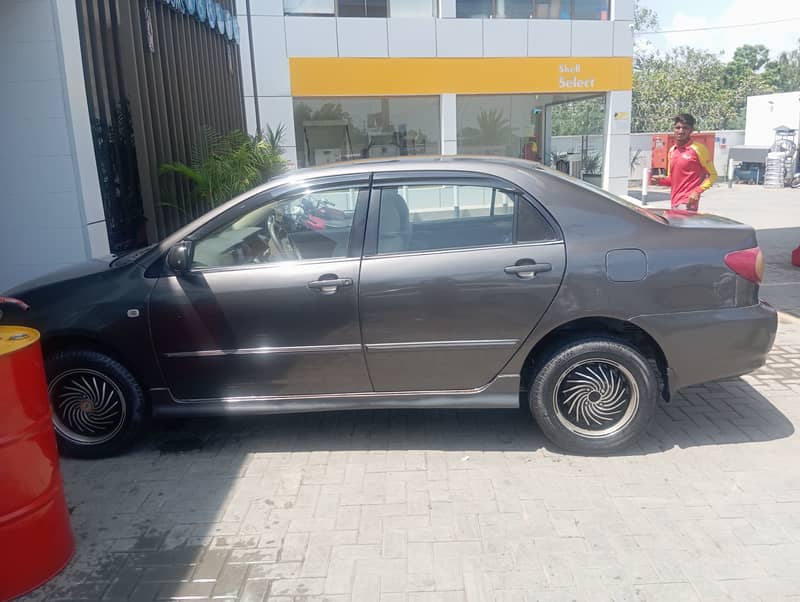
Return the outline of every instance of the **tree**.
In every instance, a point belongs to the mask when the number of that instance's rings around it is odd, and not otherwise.
[[[651,9],[641,6],[639,0],[635,0],[634,5],[634,31],[639,32],[645,32],[656,31],[659,26],[659,19],[657,13]]]
[[[605,98],[601,96],[584,99],[556,105],[552,108],[552,136],[602,134],[604,130]]]
[[[671,117],[677,113],[684,112],[692,113],[698,120],[698,130],[743,128],[747,97],[771,91],[762,76],[753,69],[764,65],[769,53],[763,47],[751,46],[738,48],[731,63],[723,63],[719,56],[709,52],[688,47],[682,47],[663,53],[657,52],[639,57],[634,67],[632,131],[640,132],[669,130],[671,126]]]
[[[286,169],[280,144],[285,129],[283,124],[273,131],[268,125],[266,135],[251,136],[237,129],[222,136],[211,128],[204,128],[192,150],[192,159],[189,165],[179,162],[161,164],[160,171],[161,175],[172,174],[184,177],[192,183],[196,202],[202,204],[205,208],[214,207],[268,180]]]
[[[744,45],[737,48],[734,53],[732,60],[725,65],[724,78],[726,86],[731,86],[735,85],[744,78],[760,73],[762,69],[769,61],[769,49],[765,46],[760,44],[758,45]]]
[[[718,55],[688,47],[684,47],[661,53],[654,51],[644,38],[637,38],[634,50],[633,115],[632,131],[661,131],[670,129],[672,116],[679,112],[690,112],[698,118],[699,126],[704,129],[741,128],[744,124],[747,96],[766,93],[778,87],[767,80],[767,71],[771,68],[775,79],[790,81],[792,58],[787,56],[783,62],[770,67],[769,50],[763,45],[744,45],[738,48],[729,62],[725,64]],[[634,6],[634,31],[639,33],[658,31],[658,15],[650,9],[641,6],[637,0]]]
[[[763,81],[776,92],[791,92],[800,90],[800,39],[798,39],[798,48],[788,52],[782,52],[777,59],[766,63],[763,70]]]
[[[634,0],[634,21],[633,25],[634,37],[634,58],[650,53],[652,49],[649,42],[646,37],[638,36],[636,34],[651,32],[656,32],[659,28],[659,19],[657,13],[651,9],[641,6],[639,0]]]

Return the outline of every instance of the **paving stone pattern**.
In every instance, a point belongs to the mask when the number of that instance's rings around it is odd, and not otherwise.
[[[378,601],[681,600],[773,600],[800,594],[800,441],[792,424],[800,423],[800,345],[777,344],[766,367],[750,376],[689,388],[660,411],[648,435],[628,454],[602,458],[570,456],[550,449],[530,418],[523,411],[388,411],[185,421],[159,425],[131,454],[103,461],[64,460],[62,464],[78,552],[65,571],[26,600],[167,600]]]

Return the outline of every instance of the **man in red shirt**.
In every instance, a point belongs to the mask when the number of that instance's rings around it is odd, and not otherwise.
[[[653,178],[653,183],[671,187],[671,203],[673,210],[684,205],[688,211],[698,211],[700,195],[711,187],[717,179],[717,174],[708,149],[701,143],[691,141],[691,135],[694,130],[695,120],[691,114],[679,114],[673,118],[673,127],[676,143],[669,151],[667,171],[667,176],[663,178]]]

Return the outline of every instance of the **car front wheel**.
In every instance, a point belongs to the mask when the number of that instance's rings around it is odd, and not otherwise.
[[[624,342],[605,338],[591,338],[572,342],[555,349],[542,360],[541,366],[532,383],[529,400],[531,412],[545,435],[559,447],[572,452],[588,454],[602,454],[615,452],[628,446],[644,433],[655,413],[658,397],[658,381],[650,364],[638,350]]]
[[[47,359],[46,368],[53,423],[60,451],[66,455],[84,458],[99,458],[112,455],[128,447],[140,431],[144,421],[144,397],[140,386],[130,372],[117,361],[101,353],[85,350],[70,350],[54,354]]]

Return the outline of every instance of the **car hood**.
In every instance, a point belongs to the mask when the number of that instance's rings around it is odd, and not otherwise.
[[[30,291],[65,281],[74,279],[94,274],[108,270],[115,257],[111,255],[98,258],[61,268],[37,278],[21,283],[2,294],[6,296],[16,297],[22,295]]]

